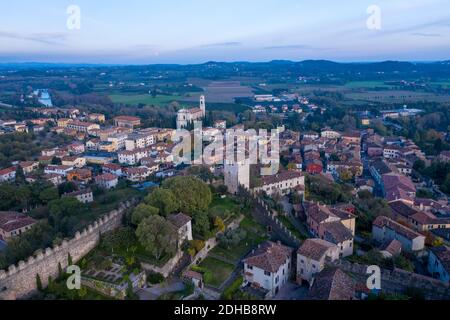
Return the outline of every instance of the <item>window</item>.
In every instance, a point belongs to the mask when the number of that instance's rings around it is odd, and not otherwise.
[[[269,276],[271,275],[271,273],[266,271],[264,271],[264,275]]]
[[[247,269],[252,270],[253,270],[253,266],[247,265]]]

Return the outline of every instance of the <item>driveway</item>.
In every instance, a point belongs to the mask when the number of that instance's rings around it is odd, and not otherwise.
[[[288,282],[282,287],[281,288],[278,293],[274,298],[274,300],[305,300],[308,292],[309,291],[307,286],[299,286],[299,285],[292,282]]]
[[[141,301],[142,300],[156,300],[162,295],[167,293],[176,292],[183,290],[185,286],[182,281],[178,280],[170,280],[160,284],[150,287],[141,289],[137,293]]]

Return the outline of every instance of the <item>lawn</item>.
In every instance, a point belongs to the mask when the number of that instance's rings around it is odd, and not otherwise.
[[[268,239],[266,235],[267,231],[264,227],[256,222],[252,218],[247,217],[240,223],[240,228],[244,229],[247,233],[247,237],[236,246],[229,248],[224,248],[220,246],[216,246],[211,252],[212,253],[219,256],[231,261],[237,262],[254,247]]]
[[[283,216],[277,216],[278,220],[280,220],[283,225],[290,231],[291,231],[294,236],[301,240],[303,240],[307,238],[306,236],[301,233],[287,217]]]
[[[203,271],[205,283],[214,287],[219,288],[225,280],[227,280],[233,271],[235,267],[233,265],[211,257],[207,257],[201,262],[199,266],[201,271]]]
[[[155,97],[150,96],[152,95],[146,94],[112,94],[108,97],[115,103],[120,103],[132,105],[144,104],[149,105],[158,105],[165,104],[185,98],[180,95],[158,95]]]
[[[228,197],[222,199],[218,196],[215,196],[212,201],[209,208],[209,215],[214,217],[219,216],[223,221],[227,222],[236,216],[240,211],[240,207],[238,202],[232,198]]]

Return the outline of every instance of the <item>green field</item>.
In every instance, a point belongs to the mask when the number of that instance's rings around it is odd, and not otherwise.
[[[448,81],[442,81],[430,82],[430,85],[433,86],[440,86],[445,89],[450,89],[450,80]]]
[[[382,81],[350,81],[345,84],[345,87],[350,88],[376,88],[378,87],[389,88],[393,87],[391,85],[387,85]]]
[[[210,257],[204,259],[199,266],[202,269],[206,272],[204,275],[204,280],[206,284],[213,286],[217,288],[230,276],[233,271],[235,267],[232,265],[217,259]]]
[[[240,224],[240,228],[244,229],[247,233],[247,237],[243,240],[236,246],[228,248],[224,248],[219,245],[210,252],[221,257],[228,260],[237,262],[254,247],[268,239],[267,234],[266,228],[256,222],[252,219],[246,216]]]
[[[112,94],[108,97],[115,103],[120,103],[132,105],[144,104],[149,105],[156,105],[167,104],[171,102],[180,100],[185,97],[178,95],[160,95],[153,97],[148,94]]]

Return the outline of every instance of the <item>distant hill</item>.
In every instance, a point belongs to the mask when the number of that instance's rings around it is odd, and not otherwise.
[[[325,75],[346,76],[358,75],[375,76],[386,74],[396,77],[401,77],[406,75],[450,77],[450,61],[422,62],[389,61],[375,62],[365,62],[343,63],[324,60],[307,60],[301,61],[275,60],[268,62],[221,62],[211,61],[201,64],[184,65],[178,64],[129,65],[71,64],[31,63],[8,63],[0,64],[0,70],[15,70],[22,71],[26,70],[65,69],[69,68],[76,69],[91,69],[96,72],[102,71],[106,72],[112,68],[117,72],[139,72],[143,71],[156,72],[169,72],[182,73],[186,76],[209,78],[213,79],[231,76],[259,76],[263,75],[278,76],[321,76]]]

